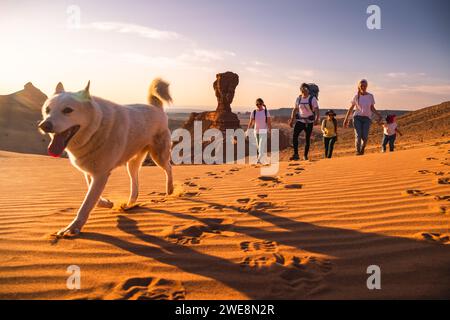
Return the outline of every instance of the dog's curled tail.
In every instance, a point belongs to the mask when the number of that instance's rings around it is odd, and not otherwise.
[[[148,101],[149,105],[151,105],[162,108],[164,102],[169,103],[173,102],[169,92],[169,83],[168,83],[160,78],[155,78],[152,82],[149,89],[148,96]]]

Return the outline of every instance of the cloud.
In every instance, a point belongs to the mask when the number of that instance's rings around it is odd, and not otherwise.
[[[205,72],[214,72],[213,63],[214,62],[222,59],[220,55],[213,54],[212,52],[207,52],[203,51],[200,53],[194,50],[193,52],[186,52],[177,56],[172,57],[164,56],[154,56],[130,52],[120,53],[121,58],[133,63],[142,64],[155,68],[175,69],[186,69],[199,70]]]
[[[269,66],[269,64],[256,60],[254,61],[253,61],[250,63],[256,66]]]
[[[414,85],[416,86],[403,85],[399,88],[395,88],[390,91],[395,92],[411,92],[428,94],[433,95],[445,95],[449,96],[450,94],[450,85],[448,84],[437,84],[433,85]]]
[[[217,51],[202,49],[194,49],[186,52],[181,55],[180,58],[187,61],[211,62],[226,60],[224,59],[228,56],[235,57],[236,55],[237,54],[227,51]]]
[[[121,33],[126,34],[133,34],[142,37],[150,39],[159,40],[176,40],[182,38],[182,36],[176,32],[160,30],[140,25],[118,22],[110,22],[93,22],[89,24],[84,26],[84,28],[97,30],[100,31],[105,31]]]
[[[172,68],[189,67],[189,65],[185,63],[178,57],[153,56],[146,55],[138,53],[128,52],[119,54],[121,58],[133,63],[144,64],[156,68]]]
[[[408,74],[404,72],[390,72],[392,73],[387,73],[387,76],[391,78],[404,78],[409,75]]]
[[[291,72],[287,77],[289,80],[298,81],[306,81],[311,79],[316,73],[314,70],[295,70]]]

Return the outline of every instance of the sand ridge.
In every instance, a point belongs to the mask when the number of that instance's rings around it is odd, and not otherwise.
[[[388,154],[370,154],[360,158],[354,156],[307,162],[281,162],[279,173],[273,177],[262,177],[258,166],[232,165],[173,167],[177,188],[174,196],[164,197],[164,175],[157,167],[144,167],[141,172],[139,205],[133,208],[95,209],[79,238],[50,242],[49,236],[72,219],[86,191],[83,177],[66,160],[1,152],[0,233],[0,299],[249,299],[442,298],[450,298],[449,196],[450,158],[448,144],[442,144]],[[129,184],[125,168],[113,172],[104,195],[119,204],[127,200]],[[367,266],[380,265],[382,273],[382,290],[372,292],[366,288]],[[81,268],[81,290],[67,290],[67,267],[74,264]]]

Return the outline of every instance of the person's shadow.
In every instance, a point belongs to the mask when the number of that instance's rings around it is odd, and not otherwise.
[[[333,259],[332,272],[326,276],[326,281],[338,284],[333,290],[319,297],[331,298],[335,297],[362,298],[380,297],[387,298],[437,298],[444,299],[450,297],[450,252],[448,246],[405,238],[331,227],[319,226],[271,214],[264,210],[253,210],[231,205],[227,205],[190,198],[181,198],[188,201],[236,211],[254,216],[284,229],[283,231],[269,231],[254,227],[232,225],[231,231],[266,241],[271,241],[315,254],[325,255]],[[273,296],[267,296],[267,286],[279,286],[281,279],[276,277],[265,277],[263,272],[256,272],[239,264],[222,258],[200,253],[193,247],[175,244],[158,237],[143,233],[139,228],[136,221],[122,215],[118,217],[118,228],[153,246],[131,243],[112,236],[95,233],[81,233],[82,238],[109,243],[134,254],[153,259],[179,268],[184,271],[217,280],[253,299],[268,298],[278,298]],[[222,227],[215,219],[203,218],[199,216],[146,207],[140,207],[139,212],[157,213],[171,215],[176,217],[198,222],[220,231]],[[382,291],[369,291],[366,284],[368,276],[367,268],[372,265],[379,265],[382,273]],[[230,225],[223,225],[224,230],[230,231]],[[299,298],[306,297],[299,292]]]

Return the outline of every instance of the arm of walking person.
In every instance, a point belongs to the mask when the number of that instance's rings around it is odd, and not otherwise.
[[[312,99],[313,109],[314,110],[313,112],[315,117],[314,124],[314,125],[318,125],[320,122],[320,113],[319,109],[318,100],[315,98]]]
[[[248,125],[247,130],[251,129],[254,125],[255,123],[255,121],[253,117],[253,113],[250,117],[250,119]]]
[[[295,118],[297,114],[299,111],[299,107],[297,106],[295,106],[291,114],[291,119],[290,117],[289,123],[290,127],[294,127],[293,126],[295,122]]]
[[[337,122],[336,120],[335,133],[335,140],[337,143],[338,139],[338,129]]]
[[[325,125],[326,121],[325,118],[322,122],[321,126],[321,130],[324,135],[326,134],[325,129]]]
[[[267,119],[267,125],[269,133],[270,133],[270,132],[272,129],[272,121],[270,116],[268,116]]]
[[[348,110],[345,117],[343,124],[344,128],[348,127],[350,114],[352,113],[355,107],[355,104],[353,103]]]
[[[382,117],[380,113],[379,111],[378,113],[378,109],[377,111],[375,107],[372,103],[371,107],[371,111],[377,115],[378,119],[378,123],[380,123],[382,121]]]

